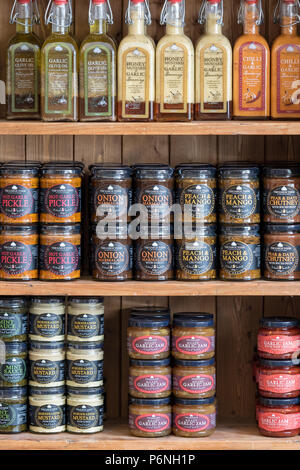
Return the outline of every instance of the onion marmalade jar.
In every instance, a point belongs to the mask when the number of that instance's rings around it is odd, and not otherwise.
[[[39,218],[38,209],[39,187],[39,169],[35,166],[25,164],[14,165],[6,164],[0,169],[0,222],[6,224],[23,224],[27,225],[37,223]]]
[[[284,162],[281,164],[269,165],[263,168],[263,218],[264,222],[278,224],[282,223],[287,224],[295,224],[300,223],[300,165]]]
[[[212,314],[186,313],[176,313],[173,318],[172,341],[172,354],[175,359],[192,360],[200,360],[213,358],[215,354],[215,334],[214,319]]]
[[[141,318],[135,317],[130,318],[129,320],[127,332],[127,346],[130,359],[134,359],[151,360],[168,358],[170,354],[170,323],[169,319],[152,316],[142,316]]]
[[[295,225],[275,224],[277,225],[267,224],[266,223],[264,231],[264,278],[271,280],[286,280],[291,281],[300,279],[300,224]]]
[[[162,398],[171,396],[172,382],[172,370],[170,364],[170,359],[152,360],[130,360],[129,377],[129,395],[133,397],[142,398]]]
[[[261,434],[268,437],[292,437],[297,436],[300,432],[300,398],[287,398],[283,399],[277,398],[268,398],[260,397],[257,408],[258,428]]]
[[[300,349],[300,327],[299,322],[296,318],[280,317],[265,317],[260,319],[260,327],[258,331],[258,354],[260,358],[278,360],[291,359],[296,356]]]
[[[181,398],[206,398],[215,396],[216,390],[216,375],[215,358],[210,358],[212,359],[198,361],[193,360],[189,361],[175,359],[174,363],[173,370],[173,396]]]
[[[221,166],[218,173],[219,177],[219,222],[225,224],[256,224],[260,223],[260,171],[259,166],[234,163]]]
[[[129,428],[132,435],[139,437],[163,437],[171,434],[172,420],[171,398],[149,399],[132,398],[132,396],[129,401],[130,402],[129,409]]]
[[[175,167],[176,189],[176,203],[181,205],[183,213],[191,217],[192,221],[197,221],[203,223],[217,223],[217,217],[216,209],[217,203],[217,180],[216,175],[217,171],[214,166],[206,164],[183,164]]]
[[[289,398],[300,397],[300,360],[277,360],[259,359],[258,385],[259,395],[270,398]]]
[[[173,434],[180,437],[197,438],[210,436],[216,430],[216,414],[217,414],[215,397],[209,397],[211,398],[195,399],[191,399],[175,398],[173,409]]]

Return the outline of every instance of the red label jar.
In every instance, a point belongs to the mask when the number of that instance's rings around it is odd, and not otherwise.
[[[175,397],[186,398],[206,398],[214,396],[216,392],[216,377],[215,358],[199,361],[188,361],[175,359],[173,370],[173,393]]]
[[[158,359],[164,359],[169,357],[170,353],[170,336],[169,319],[158,316],[142,316],[141,318],[133,316],[129,320],[127,332],[127,342],[129,357],[132,359],[145,359],[149,360]]]
[[[290,437],[297,436],[300,431],[300,398],[278,399],[280,398],[268,398],[260,397],[257,409],[258,428],[261,434],[268,437]]]
[[[173,432],[176,436],[192,438],[197,438],[210,436],[215,431],[216,425],[216,401],[214,396],[210,398],[200,399],[191,399],[175,398],[173,409]]]
[[[265,317],[260,320],[260,327],[258,333],[258,354],[260,358],[271,359],[290,359],[293,357],[297,357],[297,353],[300,348],[300,333],[299,322],[296,318],[280,317]]]
[[[129,377],[129,395],[138,398],[160,398],[169,397],[171,394],[171,385],[172,381],[171,372],[170,359],[156,360],[130,360]]]
[[[259,359],[258,380],[258,387],[260,395],[265,397],[284,398],[300,397],[300,361],[295,359],[293,360],[277,360]]]
[[[211,359],[215,354],[215,332],[213,315],[209,314],[186,313],[179,313],[174,315],[173,321],[172,338],[172,354],[175,359],[194,360]]]
[[[139,399],[130,397],[129,414],[129,427],[130,431],[134,436],[141,437],[163,437],[171,434],[172,420],[172,411],[170,398],[152,399]]]

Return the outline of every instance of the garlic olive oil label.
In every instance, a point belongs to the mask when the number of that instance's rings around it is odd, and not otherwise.
[[[136,115],[140,118],[149,118],[149,75],[150,59],[148,51],[139,47],[128,49],[128,51],[123,55],[123,68],[124,72],[123,79],[123,92],[122,115],[124,118]]]
[[[161,112],[164,113],[174,112],[179,113],[187,113],[187,93],[188,53],[186,47],[182,44],[173,43],[164,47],[161,53],[162,57],[161,66],[162,67],[161,74]]]
[[[213,44],[202,49],[200,63],[202,64],[200,78],[202,90],[201,94],[203,98],[201,101],[201,112],[206,113],[210,112],[217,113],[225,113],[227,108],[227,73],[226,68],[228,59],[226,50],[224,47]]]
[[[12,112],[37,113],[39,106],[39,96],[38,91],[39,87],[38,60],[39,51],[29,43],[19,43],[11,47],[11,57],[10,68],[12,108]]]

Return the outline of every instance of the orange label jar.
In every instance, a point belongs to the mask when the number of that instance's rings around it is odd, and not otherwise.
[[[54,225],[50,226],[42,226],[41,230],[40,245],[40,253],[39,257],[40,263],[40,280],[57,280],[66,281],[80,278],[81,260],[81,229],[80,225]]]
[[[129,428],[132,435],[139,437],[163,437],[171,434],[172,420],[172,413],[171,400],[170,398],[150,399],[144,399],[134,398],[130,397],[129,414]]]
[[[215,354],[215,332],[213,315],[209,314],[204,314],[190,313],[186,314],[182,313],[174,314],[173,322],[172,337],[172,354],[175,359],[194,360],[211,359]]]
[[[300,224],[291,225],[285,224],[266,224],[264,231],[264,278],[271,280],[284,280],[291,281],[300,279]]]
[[[293,360],[274,360],[260,359],[259,363],[258,380],[258,385],[260,396],[279,398],[287,398],[300,397],[300,361],[295,359]]]
[[[38,279],[38,234],[37,227],[33,226],[9,225],[3,225],[0,230],[0,279],[5,280],[22,280],[26,281]]]
[[[297,352],[299,352],[300,346],[300,333],[299,322],[296,318],[280,317],[265,317],[260,320],[260,327],[258,333],[258,354],[260,358],[281,360],[284,359],[290,359],[295,356],[297,356]]]
[[[129,357],[132,359],[141,359],[145,360],[162,359],[168,358],[170,354],[170,336],[169,319],[158,315],[156,316],[147,316],[141,315],[140,317],[134,316],[129,319],[127,334],[127,344]]]
[[[268,437],[290,437],[297,436],[300,432],[300,398],[281,399],[277,398],[268,398],[260,397],[258,406],[257,407],[257,411],[258,427],[261,434]]]

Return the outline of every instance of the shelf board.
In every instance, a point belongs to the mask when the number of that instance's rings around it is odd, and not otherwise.
[[[35,121],[10,121],[0,120],[0,135],[193,135],[296,135],[300,135],[300,121],[283,122],[267,121],[210,121],[206,122],[172,123],[103,123],[92,122],[88,123],[47,123]]]
[[[16,435],[0,435],[0,450],[115,450],[168,450],[172,451],[185,450],[300,450],[300,437],[290,438],[267,438],[259,434],[255,424],[247,422],[240,423],[227,423],[218,425],[216,432],[211,437],[198,439],[180,438],[174,436],[170,436],[163,438],[151,439],[134,437],[130,435],[126,424],[118,424],[106,423],[103,433],[91,435],[79,435],[66,433],[53,435],[41,435],[28,433],[24,433]]]

